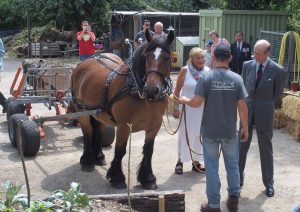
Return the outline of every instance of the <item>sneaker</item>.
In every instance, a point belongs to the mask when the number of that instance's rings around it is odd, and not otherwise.
[[[201,204],[201,208],[200,211],[203,212],[221,212],[220,208],[212,208],[208,206],[208,203],[203,203],[205,204]]]
[[[238,210],[239,198],[238,196],[234,195],[229,195],[227,202],[227,206],[230,212],[234,212]]]

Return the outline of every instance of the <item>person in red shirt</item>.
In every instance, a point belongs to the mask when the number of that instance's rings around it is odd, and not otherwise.
[[[79,53],[80,61],[82,61],[90,57],[95,54],[94,42],[96,38],[94,33],[91,31],[91,27],[88,22],[89,21],[82,21],[82,31],[78,32],[77,33],[77,38],[79,42]]]

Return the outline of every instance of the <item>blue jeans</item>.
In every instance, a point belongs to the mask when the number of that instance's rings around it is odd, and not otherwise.
[[[91,54],[87,55],[79,55],[80,59],[79,57],[80,61],[81,61],[85,60],[93,56],[93,54],[89,55]]]
[[[237,134],[233,138],[229,139],[211,139],[207,137],[203,136],[203,146],[204,160],[206,171],[206,191],[208,202],[209,207],[214,208],[220,208],[220,189],[221,185],[219,175],[219,145],[221,148],[227,174],[228,192],[229,195],[233,195],[240,196],[240,179],[238,163],[239,159],[239,144]]]

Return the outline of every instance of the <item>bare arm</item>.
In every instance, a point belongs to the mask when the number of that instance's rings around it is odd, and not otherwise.
[[[246,103],[244,99],[240,100],[238,100],[238,112],[239,114],[242,127],[241,134],[241,139],[244,143],[245,142],[248,140],[248,109]]]
[[[81,40],[82,39],[85,32],[87,32],[89,34],[92,41],[95,41],[96,38],[93,32],[89,31],[91,30],[89,29],[85,30],[82,30],[81,32],[77,37],[78,40]]]
[[[201,106],[202,102],[203,104],[204,98],[205,97],[194,95],[195,96],[191,99],[187,97],[183,96],[179,99],[179,102],[182,104],[186,104],[191,107],[196,108],[200,106]]]
[[[187,68],[185,65],[180,71],[177,78],[176,85],[174,92],[174,95],[178,98],[179,98],[180,92],[183,86],[187,70]]]
[[[187,69],[186,65],[185,67],[182,67],[179,73],[177,78],[175,90],[174,91],[175,99],[178,99],[180,95],[180,92],[183,86],[187,70]],[[179,103],[178,102],[174,102],[173,115],[174,118],[179,118],[180,116],[179,105],[178,105]]]

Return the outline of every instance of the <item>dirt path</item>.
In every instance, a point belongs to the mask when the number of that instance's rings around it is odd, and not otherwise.
[[[40,150],[35,158],[26,158],[27,171],[29,175],[32,198],[36,199],[46,197],[53,191],[59,189],[68,189],[71,182],[75,181],[81,184],[82,191],[92,195],[103,194],[125,193],[127,191],[112,189],[105,177],[109,165],[98,167],[93,172],[85,173],[80,170],[79,159],[82,153],[82,134],[80,128],[60,125],[56,122],[48,122],[46,126],[46,138],[42,140]],[[275,166],[275,197],[267,198],[264,194],[264,188],[261,177],[259,154],[257,141],[255,135],[250,148],[246,170],[245,184],[242,190],[240,202],[240,211],[280,211],[284,212],[289,211],[300,203],[300,159],[299,155],[300,145],[284,130],[275,130],[273,142]],[[206,179],[204,174],[199,174],[191,171],[191,163],[184,164],[184,172],[181,176],[174,174],[174,168],[177,158],[177,135],[173,136],[167,134],[163,126],[156,140],[153,158],[153,168],[158,184],[158,191],[175,190],[183,190],[186,195],[186,211],[190,212],[199,211],[201,202],[206,201],[205,186]],[[11,146],[8,136],[6,116],[0,113],[0,183],[9,180],[13,182],[25,184],[24,176],[20,159],[15,148]],[[143,133],[141,132],[132,135],[132,143],[130,183],[131,192],[145,192],[136,181],[136,169],[142,157]],[[16,69],[22,63],[17,59],[5,59],[5,71],[2,76],[0,88],[7,97],[9,93],[9,87]],[[226,211],[227,184],[223,161],[221,157],[220,163],[222,210]],[[44,105],[34,105],[33,110],[35,114],[43,115],[54,114],[54,110],[49,111]],[[114,150],[113,147],[103,150],[109,163],[112,159]],[[128,153],[123,159],[123,170],[126,176],[128,168]]]

